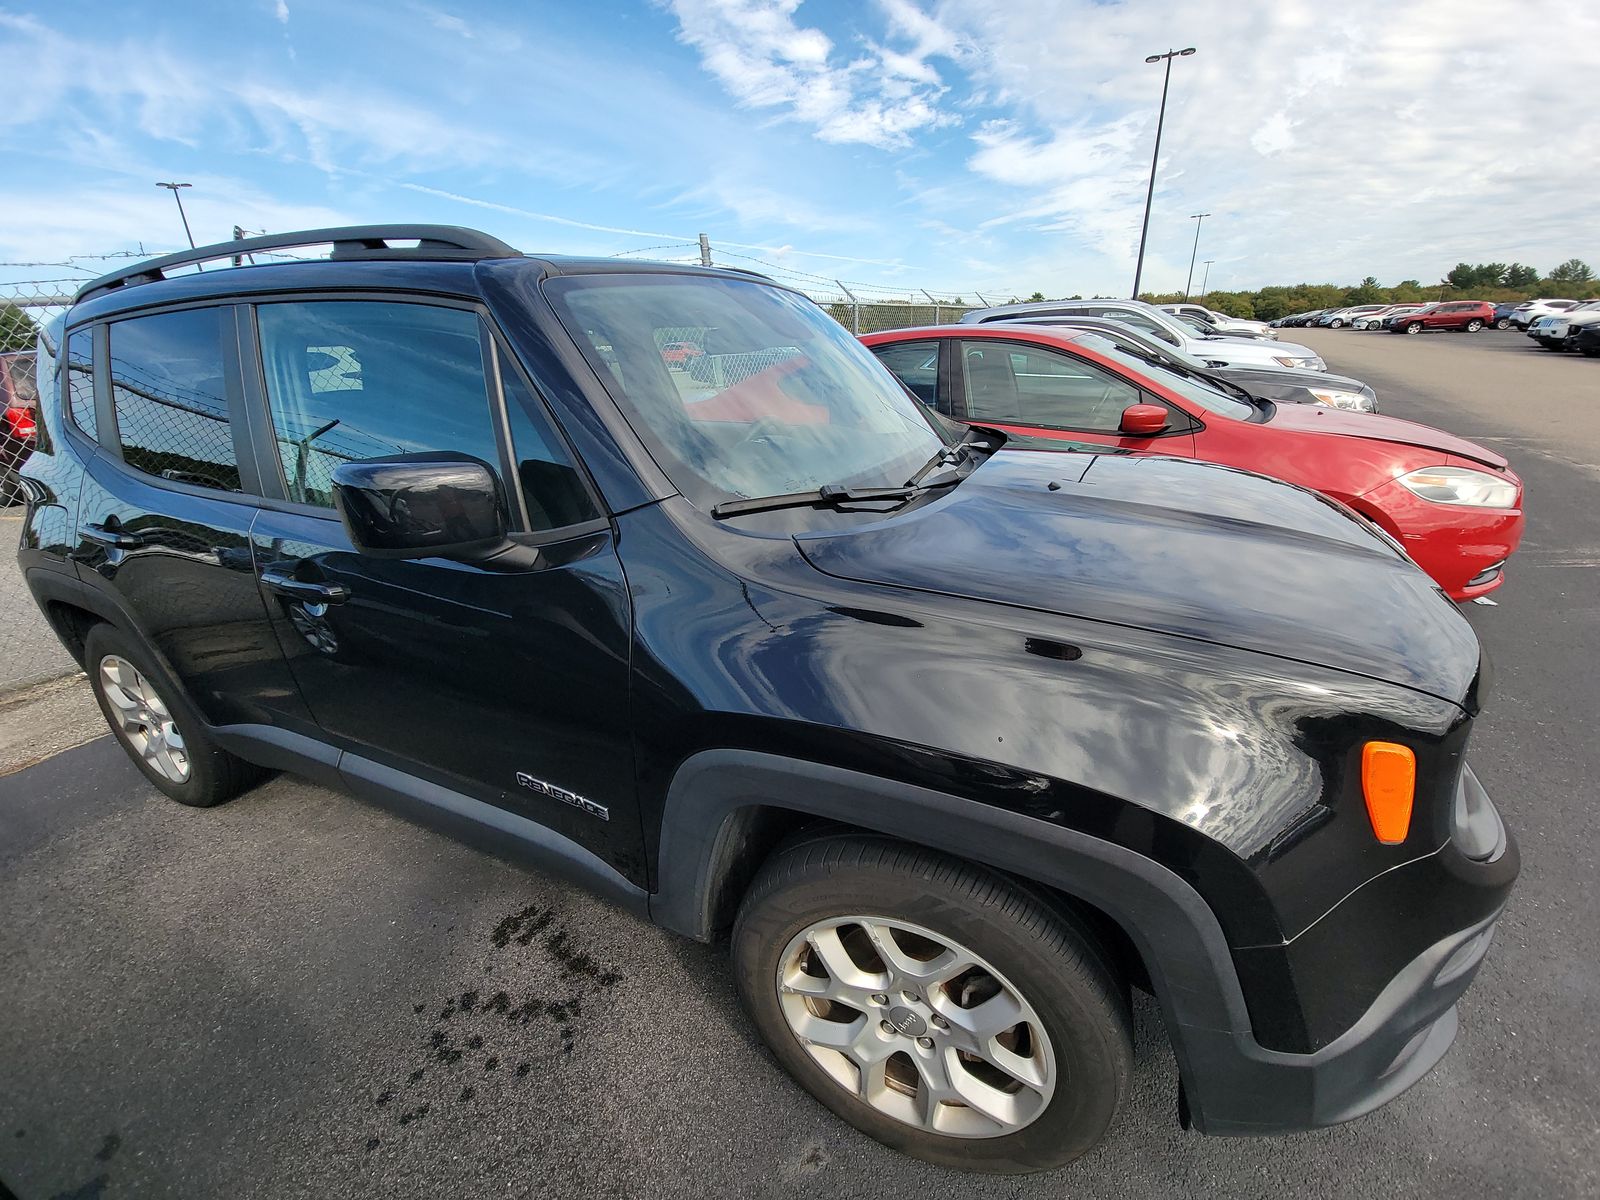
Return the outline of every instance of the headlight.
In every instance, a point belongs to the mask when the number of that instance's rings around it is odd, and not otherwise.
[[[1313,388],[1308,390],[1319,405],[1352,411],[1373,412],[1372,402],[1360,392]]]
[[[1397,481],[1420,498],[1439,503],[1472,506],[1506,508],[1513,507],[1517,499],[1517,487],[1510,482],[1483,471],[1453,466],[1436,466],[1413,471],[1400,477]]]
[[[1287,367],[1322,371],[1327,369],[1324,360],[1317,356],[1303,357],[1281,356],[1275,356],[1274,361],[1283,366]]]

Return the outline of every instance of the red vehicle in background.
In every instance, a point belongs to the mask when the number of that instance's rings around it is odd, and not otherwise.
[[[1389,320],[1386,325],[1391,333],[1415,334],[1445,330],[1476,332],[1495,323],[1495,306],[1485,301],[1453,301],[1436,303],[1413,312]]]
[[[1381,415],[1253,399],[1214,376],[1177,375],[1090,332],[998,323],[887,331],[860,338],[913,393],[954,419],[1033,436],[1102,444],[1128,452],[1183,456],[1243,468],[1321,492],[1355,510],[1383,529],[1457,602],[1473,599],[1501,586],[1505,564],[1523,532],[1522,483],[1499,453],[1428,426]]]
[[[9,506],[22,500],[16,470],[33,450],[36,439],[37,390],[35,376],[35,360],[32,351],[0,353],[0,423],[0,506]]]
[[[675,341],[664,344],[661,351],[663,361],[670,367],[686,367],[691,360],[702,357],[704,353],[703,349],[695,343],[687,341]]]

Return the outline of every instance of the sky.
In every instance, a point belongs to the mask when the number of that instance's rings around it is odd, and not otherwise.
[[[0,56],[7,84],[0,114],[0,262],[50,264],[119,250],[166,252],[186,245],[173,198],[156,181],[191,182],[182,195],[197,240],[349,223],[426,222],[478,226],[529,252],[692,258],[703,231],[719,264],[762,270],[823,295],[847,285],[864,299],[929,292],[942,299],[1129,292],[1164,73],[1144,56],[1193,45],[1197,54],[1174,61],[1144,273],[1145,290],[1183,289],[1201,211],[1199,257],[1216,289],[1274,283],[1436,280],[1458,261],[1522,261],[1544,270],[1573,255],[1600,267],[1600,128],[1588,99],[1600,57],[1600,5],[1526,7],[1478,1],[1341,5],[1314,0],[1111,3],[1082,0],[674,0],[574,3],[312,0],[56,0],[46,6],[0,0]],[[119,263],[80,258],[71,267],[0,265],[0,281],[90,276]]]

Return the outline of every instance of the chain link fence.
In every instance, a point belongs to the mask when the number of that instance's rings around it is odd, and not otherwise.
[[[0,284],[0,511],[21,503],[21,490],[17,481],[17,469],[32,450],[37,432],[38,387],[34,351],[39,326],[66,308],[80,281],[60,280]]]

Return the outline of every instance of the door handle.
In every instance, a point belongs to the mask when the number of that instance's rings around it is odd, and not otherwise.
[[[308,604],[337,604],[345,602],[350,597],[350,589],[340,584],[299,580],[284,572],[272,570],[262,571],[260,578],[263,585],[276,594]]]
[[[141,535],[130,533],[96,524],[85,524],[79,528],[79,534],[82,539],[110,548],[123,549],[135,549],[146,545],[145,539]]]

